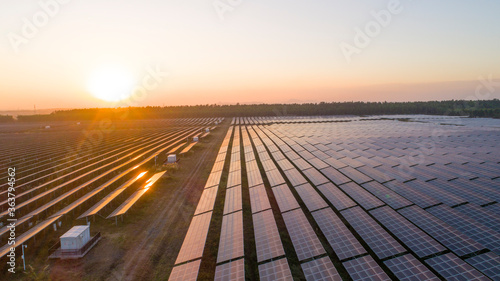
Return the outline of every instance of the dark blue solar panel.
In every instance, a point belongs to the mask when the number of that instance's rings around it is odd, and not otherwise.
[[[376,254],[380,259],[387,257],[406,251],[400,244],[363,210],[359,207],[352,207],[354,208],[347,209],[341,212],[341,213],[349,223]]]

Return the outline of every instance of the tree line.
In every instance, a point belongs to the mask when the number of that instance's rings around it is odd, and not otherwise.
[[[383,115],[406,114],[420,114],[500,118],[500,99],[470,101],[462,100],[435,101],[419,102],[328,102],[295,104],[252,104],[220,105],[214,104],[187,106],[167,106],[163,107],[157,106],[116,108],[94,108],[63,110],[59,110],[50,114],[38,115],[20,115],[16,118],[21,122],[40,121],[74,121],[93,120],[107,118],[114,120],[126,120],[174,118],[209,117],[238,117],[261,116],[314,115]],[[13,122],[12,116],[0,116],[0,122]]]

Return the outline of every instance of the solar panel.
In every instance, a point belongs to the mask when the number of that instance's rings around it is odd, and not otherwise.
[[[384,163],[384,164],[375,168],[376,170],[388,175],[388,176],[393,178],[398,181],[403,182],[411,180],[416,179],[414,175],[411,172],[411,167],[407,167],[403,165],[400,165],[400,163],[395,163],[392,161],[387,161],[390,163],[388,164]],[[391,160],[393,158],[381,158],[377,157],[377,160]],[[395,165],[399,165],[400,166],[392,167]]]
[[[213,167],[211,171],[211,173],[218,172],[218,171],[222,171],[224,166],[225,161],[218,161],[220,162],[215,162]]]
[[[230,173],[233,172],[241,170],[241,163],[240,154],[232,154],[231,157],[230,165],[229,170]]]
[[[384,262],[384,263],[394,274],[399,280],[404,281],[423,280],[430,281],[434,281],[440,280],[432,271],[410,254],[409,254],[391,259]]]
[[[315,168],[311,168],[309,169],[303,171],[303,172],[306,177],[316,186],[329,182],[330,181],[317,170]]]
[[[206,183],[205,188],[209,188],[211,187],[218,186],[219,185],[222,173],[222,171],[218,171],[218,172],[211,173],[208,178]]]
[[[342,210],[356,205],[356,203],[346,195],[337,187],[331,183],[321,185],[317,187],[320,191],[334,207],[338,210]]]
[[[413,223],[426,232],[439,242],[460,256],[476,252],[485,248],[484,247],[459,231],[417,206],[411,206],[397,211]]]
[[[277,169],[277,168],[273,161],[269,159],[270,160],[261,161],[261,163],[263,167],[266,172],[269,171]]]
[[[201,262],[201,259],[194,261],[182,265],[176,266],[173,268],[168,280],[171,281],[193,281],[197,280],[199,270]]]
[[[290,161],[294,161],[295,162],[297,160],[303,160],[301,156],[299,155],[294,151],[288,151],[285,153],[286,155],[290,160]]]
[[[263,161],[270,160],[271,158],[269,154],[268,154],[266,150],[265,152],[265,147],[264,149],[263,147],[264,151],[258,151],[258,154],[261,162]]]
[[[215,202],[218,189],[217,185],[215,187],[204,189],[201,196],[200,200],[195,211],[194,215],[197,215],[209,211],[213,210]]]
[[[466,259],[465,261],[473,266],[484,274],[489,277],[493,280],[500,280],[500,257],[496,254],[492,252],[482,254]]]
[[[217,163],[224,162],[224,161],[226,158],[227,153],[225,151],[223,152],[218,154],[216,158],[215,163]]]
[[[320,255],[326,252],[322,246],[322,245],[301,209],[297,209],[289,212],[283,213],[283,218],[297,255],[299,260],[300,261]]]
[[[290,144],[290,147],[296,151],[297,152],[304,151],[305,149],[301,146],[298,144]]]
[[[319,143],[321,144],[316,144],[315,147],[322,152],[324,152],[328,150],[330,150],[330,148],[329,148],[323,144]],[[324,140],[324,138],[320,138],[323,140]]]
[[[221,281],[238,280],[242,281],[245,280],[245,273],[244,269],[245,267],[244,263],[244,259],[240,259],[235,261],[234,261],[217,266],[215,272],[215,276],[214,281]]]
[[[339,160],[335,159],[334,157],[330,157],[322,160],[331,166],[336,169],[340,169],[348,166],[348,165],[344,163]],[[329,151],[325,152],[330,155],[331,150]]]
[[[294,187],[302,184],[307,183],[306,179],[301,175],[297,169],[291,169],[284,172],[287,178]]]
[[[357,157],[358,155],[349,151],[345,150],[343,150],[339,152],[347,156],[339,160],[344,163],[353,168],[358,168],[364,166],[365,164],[352,158],[353,157]]]
[[[375,181],[363,184],[362,187],[364,188],[381,200],[393,208],[396,209],[411,205],[413,203],[391,190],[385,186]]]
[[[305,149],[310,152],[316,151],[318,149],[309,143],[307,143],[302,145],[304,148]]]
[[[238,171],[230,172],[228,175],[227,184],[227,188],[229,188],[237,185],[241,185],[241,172],[239,169]]]
[[[310,164],[305,160],[301,158],[293,160],[292,160],[296,167],[297,166],[301,171],[306,170],[312,168],[311,164]]]
[[[363,166],[356,169],[371,178],[380,183],[383,183],[395,179],[390,174],[384,173],[381,171],[376,169],[369,166]]]
[[[233,213],[223,216],[222,223],[217,261],[218,263],[244,256],[243,222],[243,218],[242,211],[238,211],[240,212]]]
[[[256,157],[255,159],[255,155],[253,151],[254,150],[249,149],[247,153],[247,150],[245,150],[245,154],[244,155],[245,161],[255,161]]]
[[[374,252],[381,259],[407,251],[401,245],[364,211],[359,207],[354,207],[352,208],[341,211],[341,213],[345,218]]]
[[[285,180],[277,169],[269,171],[266,171],[266,173],[267,177],[271,186],[271,187],[279,185],[285,183]]]
[[[208,212],[197,216],[194,216],[192,220],[180,250],[177,258],[175,264],[178,264],[187,261],[199,258],[202,256],[209,227],[212,214],[212,212]]]
[[[278,151],[273,151],[272,154],[273,158],[277,161],[286,160],[285,156],[284,155],[281,151],[277,150]],[[276,149],[278,149],[277,146]]]
[[[247,172],[250,171],[257,170],[258,172],[259,168],[256,160],[250,160],[246,159],[246,168]]]
[[[232,188],[227,189],[224,204],[224,210],[223,214],[225,215],[242,209],[242,202],[241,185],[239,185]]]
[[[294,168],[294,167],[289,160],[285,159],[281,160],[276,162],[278,163],[278,164],[283,171]]]
[[[409,200],[417,205],[422,208],[426,208],[440,203],[441,202],[432,197],[422,192],[413,189],[409,187],[404,183],[401,183],[396,181],[393,181],[383,184],[395,192]]]
[[[323,160],[324,159],[330,158],[330,156],[322,151],[318,150],[317,150],[313,152],[310,152],[319,159]]]
[[[298,203],[295,198],[291,192],[289,187],[285,184],[284,184],[271,188],[273,192],[281,212],[285,212],[290,210],[295,209],[300,207]]]
[[[303,269],[306,280],[315,281],[341,281],[342,279],[338,273],[330,259],[327,256],[322,258],[318,259],[305,263],[301,264],[302,269]]]
[[[463,186],[465,182],[461,180],[455,180],[448,182],[440,179],[436,179],[428,183],[454,195],[461,198],[466,201],[475,203],[479,205],[482,205],[494,202],[496,200],[477,193]]]
[[[466,215],[464,215],[458,211],[445,205],[439,205],[428,209],[427,210],[428,212],[450,225],[482,245],[485,246],[493,252],[500,253],[500,234],[472,219]]]
[[[490,228],[500,233],[500,216],[494,213],[489,211],[485,208],[478,206],[472,203],[455,207],[454,209],[464,214]]]
[[[467,201],[457,196],[445,191],[438,188],[434,186],[429,183],[418,180],[417,180],[406,183],[407,186],[413,189],[429,195],[441,202],[449,206],[453,206],[467,202]]]
[[[301,150],[303,151],[298,151],[298,154],[302,156],[302,158],[308,161],[315,158],[315,156],[308,151],[306,150]]]
[[[489,211],[494,213],[500,216],[500,204],[498,203],[490,205],[483,207]]]
[[[249,187],[253,187],[258,185],[263,184],[263,180],[261,174],[259,170],[247,170],[247,177],[248,185]]]
[[[378,221],[397,237],[419,257],[423,257],[446,250],[442,245],[437,242],[431,237],[421,230],[395,211],[386,205],[385,207],[375,209],[370,212]]]
[[[357,170],[351,167],[345,167],[341,169],[338,170],[340,171],[345,175],[357,183],[360,184],[373,180],[371,178],[363,174]]]
[[[333,167],[329,167],[327,168],[319,170],[328,178],[334,183],[337,185],[340,185],[352,181],[334,168]]]
[[[253,215],[253,220],[255,239],[256,246],[257,260],[259,262],[280,256],[285,254],[276,223],[271,209]]]
[[[241,170],[241,163],[240,158],[236,159],[233,156],[231,159],[229,170],[230,173],[235,172]]]
[[[295,189],[304,203],[310,212],[311,212],[315,210],[323,208],[328,207],[328,205],[318,193],[309,183],[295,187]]]
[[[329,165],[323,161],[315,157],[308,160],[310,164],[314,166],[317,169],[321,169],[329,167]]]
[[[364,256],[362,257],[345,262],[343,264],[349,274],[354,281],[360,280],[361,281],[378,281],[391,280],[389,277],[371,256]]]
[[[487,179],[479,178],[474,180],[466,180],[462,179],[454,180],[452,184],[458,184],[463,187],[462,189],[468,190],[475,193],[483,196],[483,198],[487,198],[488,200],[500,202],[500,190],[496,189],[497,183],[493,183],[495,182]],[[481,203],[477,205],[482,205]],[[478,202],[473,202],[476,203]]]
[[[447,254],[428,259],[425,262],[429,265],[447,280],[465,280],[469,281],[478,280],[491,280],[485,276],[481,273],[465,262],[452,253]]]
[[[263,184],[262,184],[260,185],[259,185],[249,189],[250,196],[250,200],[252,213],[254,213],[271,208],[267,194],[265,188]]]
[[[366,210],[367,210],[381,206],[385,204],[377,198],[375,196],[368,192],[357,184],[352,182],[339,186],[345,192]]]
[[[258,266],[260,281],[289,281],[293,280],[291,272],[286,258],[281,259],[273,261],[268,263],[262,264]]]
[[[329,208],[311,213],[319,227],[340,260],[342,260],[366,253],[366,251],[363,247],[337,215]]]
[[[377,158],[373,159],[373,154],[365,150],[366,151],[355,151],[362,156],[358,157],[360,158],[356,158],[357,161],[359,161],[364,164],[367,165],[366,167],[376,168],[384,164],[376,159]],[[364,173],[362,169],[361,168],[357,169],[361,171]]]

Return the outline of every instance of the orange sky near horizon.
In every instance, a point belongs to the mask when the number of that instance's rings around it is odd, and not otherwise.
[[[220,0],[199,2],[150,0],[146,1],[72,1],[62,4],[54,0],[31,1],[19,0],[0,10],[0,33],[5,34],[0,41],[0,55],[2,62],[0,69],[0,92],[3,97],[0,110],[43,108],[72,108],[89,107],[204,104],[316,102],[325,101],[404,101],[482,98],[500,98],[499,68],[500,20],[495,11],[500,11],[500,3],[491,1],[443,1],[437,4],[411,1],[320,1],[313,3],[298,1],[244,1],[225,10],[218,10],[213,4],[230,2]],[[127,102],[105,102],[89,91],[89,78],[104,65],[119,67],[133,76],[134,89],[124,90],[126,95],[139,93],[137,89],[144,90],[141,98],[129,98]],[[478,77],[491,77],[494,81],[486,94],[474,95],[481,83]],[[114,83],[126,83],[119,75],[114,81],[106,77],[105,90]],[[355,49],[355,53],[346,53],[346,44]],[[369,43],[357,44],[364,37]],[[36,27],[29,34],[29,24]]]

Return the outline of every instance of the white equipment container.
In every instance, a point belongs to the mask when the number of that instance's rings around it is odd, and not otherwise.
[[[177,159],[176,158],[176,154],[172,154],[168,155],[167,159],[167,163],[175,163]]]
[[[79,225],[72,228],[67,232],[60,237],[61,247],[62,250],[77,250],[83,247],[90,239],[90,225]]]

